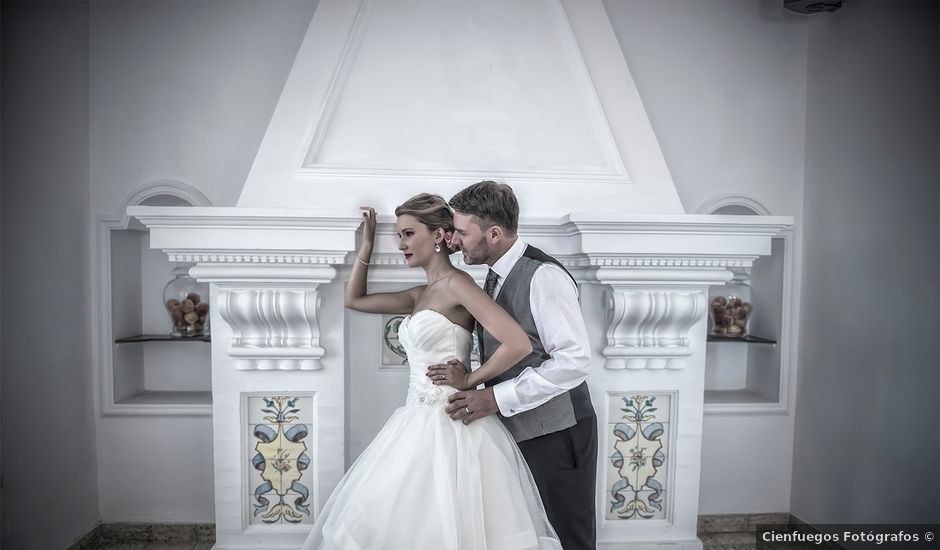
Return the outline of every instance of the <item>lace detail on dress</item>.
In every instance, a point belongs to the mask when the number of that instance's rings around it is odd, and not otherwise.
[[[447,395],[456,391],[452,388],[448,387],[446,388],[451,391],[445,391],[444,387],[434,386],[432,384],[430,388],[421,388],[413,386],[409,387],[405,405],[408,406],[438,406],[447,403]]]

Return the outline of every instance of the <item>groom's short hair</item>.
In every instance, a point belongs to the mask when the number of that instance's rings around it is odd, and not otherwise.
[[[515,234],[518,227],[519,205],[511,187],[508,185],[485,179],[460,191],[451,198],[449,204],[456,212],[474,215],[481,226],[499,225],[511,235]]]

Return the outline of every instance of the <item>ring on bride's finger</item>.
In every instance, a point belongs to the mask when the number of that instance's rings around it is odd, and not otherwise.
[[[467,407],[465,407],[465,410],[468,415],[472,414],[469,408]]]

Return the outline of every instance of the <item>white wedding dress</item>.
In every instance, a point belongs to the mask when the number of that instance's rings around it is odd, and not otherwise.
[[[410,368],[410,381],[406,404],[395,412],[341,480],[320,513],[302,550],[561,550],[561,546],[545,514],[536,486],[519,450],[506,428],[493,414],[467,425],[450,419],[445,410],[448,395],[457,391],[449,386],[434,386],[426,375],[427,366],[456,358],[469,365],[471,333],[434,310],[422,310],[406,318],[399,327],[399,341],[406,351]]]

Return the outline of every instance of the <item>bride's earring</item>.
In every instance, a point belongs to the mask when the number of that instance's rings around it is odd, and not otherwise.
[[[435,243],[434,250],[436,253],[440,253],[441,252],[441,248],[439,243]]]

